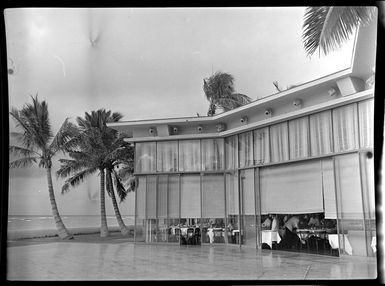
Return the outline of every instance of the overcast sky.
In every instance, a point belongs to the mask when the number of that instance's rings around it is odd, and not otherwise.
[[[104,108],[124,114],[124,120],[193,116],[198,113],[205,116],[209,107],[202,88],[204,79],[217,70],[234,75],[236,91],[247,95],[254,100],[275,93],[273,81],[278,81],[282,87],[307,82],[349,67],[351,62],[353,39],[340,50],[320,58],[316,55],[310,58],[306,56],[301,39],[304,7],[287,8],[219,8],[201,9],[197,8],[171,9],[9,9],[5,11],[6,34],[8,66],[15,71],[9,78],[9,106],[20,108],[30,100],[30,95],[39,94],[39,98],[47,101],[54,131],[56,131],[66,117],[83,116],[84,112]],[[33,169],[11,172],[11,178],[25,178],[29,176],[44,176],[44,172]],[[12,182],[11,194],[21,190],[19,179]],[[24,207],[14,205],[15,209]]]

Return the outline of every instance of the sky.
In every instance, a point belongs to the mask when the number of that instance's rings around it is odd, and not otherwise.
[[[255,100],[276,93],[273,82],[278,81],[281,87],[304,83],[350,67],[354,37],[340,49],[325,56],[306,56],[301,37],[305,7],[300,7],[264,8],[155,8],[73,9],[61,8],[5,9],[5,18],[8,67],[15,71],[8,76],[10,107],[20,108],[26,103],[31,101],[30,96],[38,94],[40,100],[47,100],[52,126],[55,133],[67,116],[72,120],[86,112],[102,108],[122,113],[124,121],[143,119],[206,115],[208,106],[203,90],[203,80],[217,71],[231,73],[235,79],[235,90]],[[33,168],[10,171],[10,191],[9,214],[49,214],[50,210],[44,170]],[[54,179],[55,192],[60,212],[67,214],[98,214],[98,177],[95,176],[66,195],[59,194],[62,181]],[[133,214],[132,193],[121,208],[123,214]],[[14,130],[14,123],[10,119],[10,129]],[[54,172],[60,164],[54,161]],[[112,214],[112,209],[107,202],[108,212]]]

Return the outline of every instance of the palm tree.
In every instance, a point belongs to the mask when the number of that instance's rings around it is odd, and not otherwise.
[[[69,239],[73,238],[72,234],[67,230],[60,216],[55,199],[51,173],[52,163],[53,156],[60,150],[64,151],[63,145],[68,142],[72,135],[75,126],[66,119],[55,136],[53,136],[49,119],[48,106],[45,101],[40,102],[36,94],[36,98],[32,97],[32,104],[27,104],[20,110],[13,108],[10,114],[16,122],[16,128],[20,128],[23,132],[12,132],[11,134],[21,146],[10,145],[9,149],[10,153],[22,158],[17,159],[9,163],[9,168],[29,167],[34,163],[38,163],[38,166],[46,169],[49,197],[51,205],[52,211],[59,237],[63,239]]]
[[[119,134],[114,130],[106,126],[106,122],[116,122],[123,117],[118,113],[107,112],[103,108],[90,114],[86,113],[84,118],[78,117],[77,122],[79,126],[79,131],[72,143],[76,142],[76,148],[72,148],[69,152],[69,156],[73,159],[61,159],[62,167],[58,170],[57,175],[63,178],[72,175],[65,182],[62,188],[63,193],[69,191],[70,186],[74,187],[78,185],[87,177],[99,171],[100,181],[100,200],[101,222],[100,234],[102,238],[109,235],[108,230],[105,207],[105,189],[110,196],[113,202],[114,209],[122,234],[127,234],[128,230],[121,217],[119,209],[117,205],[112,182],[112,178],[114,174],[114,169],[116,165],[127,157],[132,158],[132,151],[124,140],[125,136]],[[122,202],[125,197],[125,190],[121,188],[121,183],[115,175],[115,185]]]
[[[368,25],[372,20],[376,12],[376,8],[367,6],[327,7],[324,6],[320,7],[307,7],[304,17],[303,30],[302,39],[303,37],[304,46],[308,56],[313,55],[316,50],[322,51],[324,55],[328,54],[329,52],[338,48],[345,42],[346,42],[359,25]]]
[[[209,108],[207,115],[212,116],[214,115],[218,107],[222,108],[225,112],[251,102],[251,100],[248,96],[238,93],[234,93],[234,79],[232,75],[227,73],[217,72],[209,78],[204,79],[203,89],[207,99],[210,103]]]

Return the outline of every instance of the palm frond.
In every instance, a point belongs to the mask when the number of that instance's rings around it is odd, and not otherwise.
[[[30,157],[34,155],[41,156],[43,156],[42,155],[38,153],[33,150],[30,149],[11,145],[13,146],[9,146],[9,152],[14,155],[17,156]]]
[[[81,161],[77,160],[65,159],[61,159],[58,161],[62,164],[61,165],[59,169],[56,173],[56,177],[59,178],[59,177],[64,178],[83,169],[89,167]]]
[[[363,25],[367,25],[371,21],[376,10],[372,7],[353,6],[341,7],[308,7],[305,11],[302,37],[304,42],[304,46],[307,53],[310,57],[317,50],[322,51],[324,55],[328,54],[329,52],[338,48],[349,39],[360,23]]]
[[[53,154],[54,154],[59,150],[67,151],[71,149],[71,148],[75,148],[77,145],[74,144],[74,141],[77,136],[79,136],[79,131],[77,127],[73,124],[71,122],[70,123],[68,118],[66,118],[59,130],[56,134],[53,140],[50,145],[50,151],[51,149]]]
[[[74,187],[78,186],[81,182],[83,182],[85,178],[95,173],[98,169],[96,168],[89,168],[77,173],[65,181],[65,183],[62,187],[62,195],[70,190],[70,187]]]
[[[18,159],[13,161],[9,163],[9,169],[18,168],[23,168],[32,166],[33,163],[36,163],[38,158],[34,157],[23,157],[25,158]]]
[[[114,180],[117,192],[118,195],[120,199],[120,203],[124,201],[126,199],[127,195],[127,193],[131,191],[130,189],[126,190],[123,185],[121,181],[120,182],[120,178],[115,170],[113,172],[114,176]]]

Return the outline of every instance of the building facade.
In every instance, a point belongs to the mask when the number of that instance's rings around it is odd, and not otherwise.
[[[282,219],[286,216],[319,216],[331,251],[337,251],[339,255],[375,256],[376,247],[375,196],[373,153],[373,135],[374,85],[370,80],[374,73],[376,27],[374,25],[360,29],[356,39],[351,68],[264,98],[236,109],[210,117],[199,117],[147,120],[113,123],[108,126],[130,135],[129,141],[135,144],[135,174],[139,181],[135,204],[135,242],[181,244],[186,231],[193,231],[195,236],[199,233],[199,243],[222,243],[259,248],[281,239],[273,237],[278,234],[264,229],[265,216],[271,214]]]

